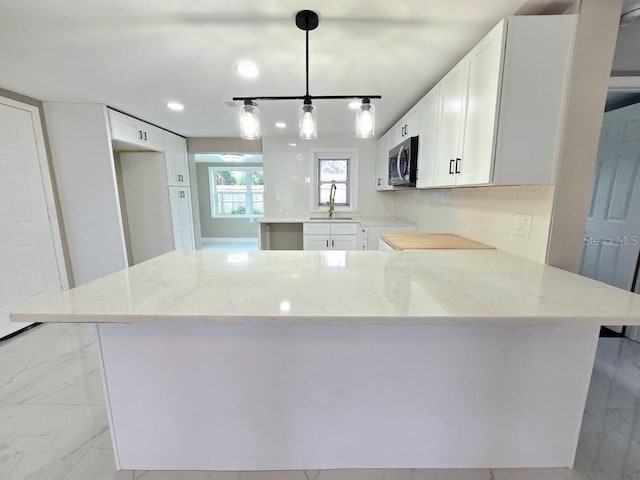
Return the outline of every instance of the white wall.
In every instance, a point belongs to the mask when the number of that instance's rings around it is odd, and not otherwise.
[[[309,179],[311,172],[311,149],[334,148],[358,149],[358,212],[348,212],[354,216],[367,216],[384,217],[391,216],[393,212],[393,201],[375,191],[375,167],[376,143],[374,139],[368,140],[342,137],[325,137],[310,141],[300,139],[296,137],[271,137],[262,139],[265,189],[265,216],[272,218],[305,218],[310,216],[310,187]],[[295,147],[288,146],[295,142]]]
[[[554,186],[512,186],[465,188],[442,190],[413,190],[398,192],[379,193],[394,198],[390,199],[394,204],[394,215],[416,223],[420,232],[453,233],[494,246],[499,249],[528,259],[541,262],[545,261],[552,210],[553,206]],[[512,234],[512,225],[516,214],[529,215],[533,217],[530,236],[525,238]]]

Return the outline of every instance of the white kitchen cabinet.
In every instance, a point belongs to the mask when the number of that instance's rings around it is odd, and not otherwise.
[[[441,93],[440,114],[438,125],[437,146],[437,152],[434,164],[435,169],[433,175],[434,179],[433,186],[449,186],[456,185],[456,164],[460,161],[462,140],[464,133],[464,122],[466,103],[468,68],[468,63],[466,57],[454,67],[440,82]]]
[[[419,169],[417,187],[422,188],[434,188],[477,185],[555,184],[557,159],[562,133],[562,123],[576,20],[574,15],[518,16],[503,20],[466,56],[457,64],[421,102]],[[431,95],[440,97],[437,121],[432,121],[435,109]],[[435,152],[426,150],[433,147],[435,137]]]
[[[389,185],[388,181],[389,177],[389,140],[392,135],[386,134],[377,141],[376,174],[376,191],[384,191],[393,190],[393,186]]]
[[[420,126],[420,110],[419,105],[416,105],[391,128],[389,132],[390,135],[389,140],[389,149],[391,149],[408,139],[419,134]]]
[[[426,95],[420,103],[420,125],[418,149],[418,165],[417,180],[416,184],[417,188],[426,188],[435,185],[435,177],[434,173],[436,168],[440,110],[441,106],[440,99],[441,87],[439,83]]]
[[[169,186],[169,200],[175,247],[178,250],[194,250],[195,248],[191,199],[189,188],[173,186]]]
[[[303,250],[357,250],[358,224],[349,222],[309,222],[303,224]]]
[[[115,151],[164,151],[164,131],[161,129],[147,123],[111,109],[108,109],[109,123],[111,134],[112,144]]]
[[[168,132],[164,132],[164,140],[166,164],[166,173],[168,185],[173,186],[190,186],[189,177],[186,139],[177,135]]]
[[[501,66],[503,55],[505,22],[500,22],[466,57],[468,75],[466,85],[467,89],[464,119],[464,127],[463,134],[460,140],[461,146],[460,156],[456,158],[455,170],[456,174],[456,185],[470,185],[491,183],[492,166],[493,162],[500,86],[501,82]]]

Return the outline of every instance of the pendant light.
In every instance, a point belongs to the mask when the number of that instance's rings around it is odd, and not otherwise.
[[[252,100],[246,99],[241,107],[239,116],[240,122],[241,138],[251,140],[259,139],[261,135],[260,132],[259,113],[258,108]]]
[[[356,114],[356,138],[372,138],[375,133],[375,109],[370,99],[381,99],[381,95],[351,95],[313,96],[309,94],[309,32],[317,28],[319,24],[319,18],[317,14],[309,9],[297,12],[295,19],[296,26],[305,32],[306,40],[306,95],[298,96],[239,97],[234,97],[233,101],[244,101],[240,109],[240,118],[241,138],[246,139],[260,139],[260,130],[258,109],[254,101],[275,100],[303,100],[303,104],[299,106],[299,136],[303,139],[314,139],[318,137],[318,126],[317,109],[312,100],[335,99],[360,99],[362,103]]]
[[[369,98],[364,98],[361,105],[356,114],[356,138],[372,138],[375,134],[375,107],[371,103]]]

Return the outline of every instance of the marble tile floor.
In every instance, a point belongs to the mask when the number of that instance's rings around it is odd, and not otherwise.
[[[601,339],[582,429],[575,469],[541,469],[357,470],[292,471],[282,472],[175,472],[115,471],[114,461],[97,360],[94,327],[90,325],[52,324],[38,326],[12,339],[0,343],[0,480],[339,480],[623,480],[640,479],[640,344],[613,338]]]

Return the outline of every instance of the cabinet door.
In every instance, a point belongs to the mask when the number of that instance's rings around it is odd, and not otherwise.
[[[438,132],[439,122],[440,98],[440,84],[438,84],[423,99],[420,104],[420,125],[418,149],[418,167],[417,188],[425,188],[435,186]]]
[[[417,104],[404,118],[404,125],[405,127],[403,140],[419,135],[420,131],[421,117],[420,104]]]
[[[329,250],[330,246],[330,235],[303,235],[303,250]]]
[[[164,151],[164,140],[163,131],[158,128],[134,118],[116,111],[109,109],[108,111],[111,137],[114,148],[118,151]]]
[[[174,186],[189,186],[188,161],[186,144],[186,140],[183,138],[165,131],[164,137],[165,145],[166,168],[168,184]]]
[[[330,250],[345,250],[349,251],[353,250],[357,250],[357,235],[332,235],[330,242]]]
[[[458,176],[456,184],[461,185],[486,184],[491,182],[496,136],[496,122],[498,111],[499,96],[503,54],[503,42],[504,22],[500,22],[468,55],[468,86],[462,152],[457,166]]]
[[[195,248],[190,192],[188,188],[171,186],[169,190],[170,206],[175,248],[181,250],[190,250]]]
[[[456,159],[460,158],[461,138],[463,134],[466,102],[468,63],[466,58],[459,63],[445,76],[441,82],[440,122],[438,134],[438,144],[434,182],[434,186],[456,185],[456,176],[455,169]]]
[[[394,188],[388,184],[388,163],[389,165],[388,157],[390,148],[389,145],[390,134],[388,133],[379,139],[377,143],[376,177],[376,191],[382,191],[391,190]]]
[[[180,202],[180,215],[182,239],[182,248],[186,250],[195,250],[195,239],[193,223],[192,205],[191,198],[191,193],[189,188],[184,188],[180,190],[184,192],[184,195],[179,198]]]
[[[140,126],[140,121],[116,111],[112,110],[108,110],[109,120],[112,139],[138,145],[142,144],[144,141],[144,137],[143,132]]]

